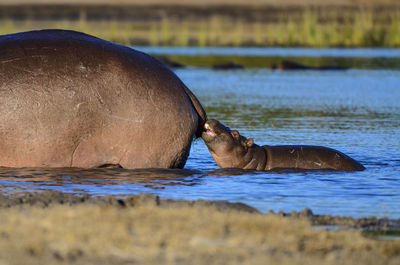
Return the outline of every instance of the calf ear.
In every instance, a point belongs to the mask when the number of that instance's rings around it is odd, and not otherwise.
[[[239,140],[240,139],[240,135],[238,131],[237,130],[233,130],[232,129],[231,134],[235,140]]]
[[[246,143],[247,147],[249,147],[253,146],[254,142],[254,139],[252,138],[248,138],[250,139],[247,139]]]

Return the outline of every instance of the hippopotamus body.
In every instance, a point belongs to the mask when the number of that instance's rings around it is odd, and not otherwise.
[[[254,143],[253,139],[242,136],[235,130],[231,130],[216,120],[210,119],[205,124],[206,131],[202,132],[202,137],[206,144],[216,163],[223,168],[235,168],[259,170],[290,169],[317,170],[333,170],[356,171],[366,169],[360,163],[348,156],[336,150],[330,148],[319,146],[296,145],[260,146]]]
[[[41,30],[0,36],[0,166],[13,167],[96,167],[104,165],[119,165],[125,168],[182,168],[188,156],[192,140],[195,135],[200,136],[207,116],[198,100],[176,75],[158,60],[141,52],[88,35],[72,31],[56,30]]]

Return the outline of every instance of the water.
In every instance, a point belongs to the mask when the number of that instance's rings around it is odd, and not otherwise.
[[[159,54],[186,55],[191,55],[198,56],[202,55],[227,56],[248,56],[271,57],[277,56],[284,57],[334,57],[338,58],[343,57],[354,57],[383,58],[400,58],[400,49],[374,48],[348,48],[344,49],[334,48],[325,49],[305,48],[268,48],[246,47],[236,47],[232,48],[216,47],[205,47],[201,48],[185,47],[139,47],[136,48],[144,52],[156,55]]]
[[[159,195],[163,198],[222,200],[247,203],[263,212],[271,210],[289,212],[293,210],[298,211],[308,208],[319,214],[346,215],[356,217],[372,216],[400,218],[400,72],[395,68],[380,69],[362,66],[346,71],[274,71],[264,68],[249,68],[242,70],[216,71],[206,67],[189,67],[175,70],[177,74],[200,99],[210,118],[216,118],[245,136],[254,138],[257,144],[303,144],[328,146],[340,150],[361,162],[367,169],[361,172],[295,171],[265,172],[234,170],[222,170],[218,168],[201,139],[193,143],[190,156],[184,170],[145,170],[99,169],[88,170],[74,169],[3,169],[0,173],[0,192],[9,194],[50,189],[81,194],[86,193],[98,196],[111,194],[124,195],[133,193],[148,192]],[[369,50],[366,60],[370,60],[368,65],[374,65],[378,57],[386,54],[399,64],[399,50],[377,50],[374,58],[374,50]],[[347,51],[333,50],[334,56],[352,59]],[[236,52],[227,48],[219,52],[223,55]],[[257,56],[267,57],[269,51]],[[297,52],[285,49],[288,54]],[[167,52],[160,49],[159,54]]]
[[[172,56],[173,60],[178,59],[182,63],[187,65],[206,66],[221,62],[228,62],[232,61],[247,67],[269,67],[284,60],[295,61],[314,66],[334,66],[348,68],[365,69],[400,70],[400,49],[322,49],[300,48],[245,48],[241,47],[231,48],[210,47],[206,48],[158,47],[139,47],[138,49],[152,54],[156,56],[161,56],[165,55]]]

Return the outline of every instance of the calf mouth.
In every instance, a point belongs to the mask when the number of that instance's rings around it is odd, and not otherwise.
[[[221,123],[217,120],[213,119],[210,119],[205,123],[203,132],[204,134],[213,138],[220,135],[224,133],[230,133],[231,131],[229,127],[227,127]]]
[[[218,136],[217,135],[208,123],[205,123],[204,127],[205,129],[205,133],[210,136],[214,137]]]

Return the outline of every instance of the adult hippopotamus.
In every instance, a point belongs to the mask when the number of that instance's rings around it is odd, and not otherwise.
[[[201,105],[194,95],[172,71],[157,59],[133,49],[78,32],[62,30],[40,30],[0,36],[0,166],[11,167],[80,167],[87,168],[108,165],[119,165],[124,168],[182,168],[188,156],[192,140],[195,135],[200,136],[206,119],[206,115]]]
[[[210,119],[205,124],[205,130],[201,135],[216,163],[223,168],[235,168],[259,170],[290,169],[315,170],[333,170],[354,171],[365,170],[364,166],[350,157],[336,150],[330,148],[319,146],[296,145],[260,146],[254,143],[253,139],[244,137],[235,130],[231,130],[216,120]]]

